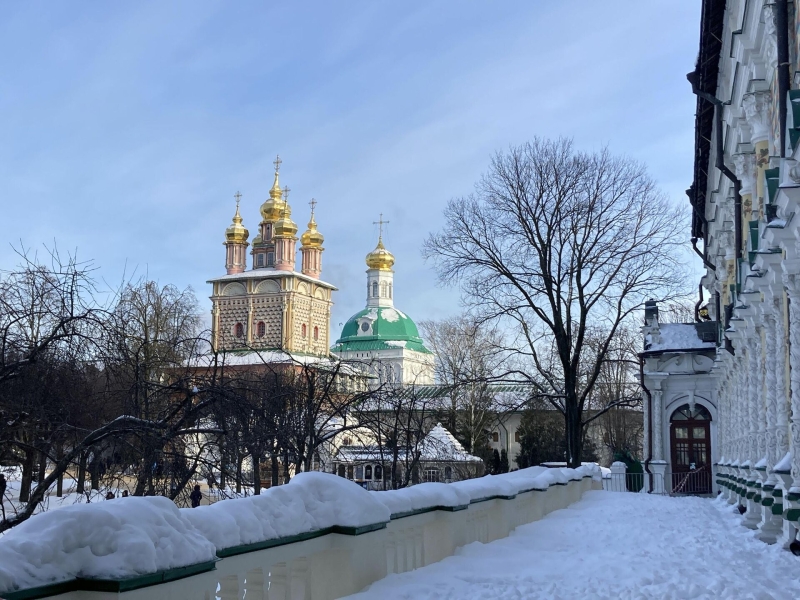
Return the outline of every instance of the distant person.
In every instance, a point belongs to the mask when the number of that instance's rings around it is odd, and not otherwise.
[[[190,496],[191,504],[192,508],[195,508],[201,505],[200,504],[202,499],[202,494],[200,490],[200,485],[195,485],[193,491]]]
[[[128,490],[123,490],[122,495],[122,497],[128,497],[129,495],[129,494]]]
[[[0,498],[4,497],[5,491],[6,493],[7,484],[6,479],[4,474],[0,473]],[[1,499],[0,502],[2,502]]]
[[[116,497],[114,493],[114,492],[109,491],[106,495],[106,500],[116,499],[114,498]]]

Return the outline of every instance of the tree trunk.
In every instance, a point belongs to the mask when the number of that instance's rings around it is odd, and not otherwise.
[[[271,486],[279,486],[279,467],[278,458],[274,453],[271,458]]]
[[[83,494],[85,489],[86,466],[87,460],[87,453],[83,451],[80,455],[78,471],[77,480],[77,493]]]
[[[43,451],[39,453],[39,463],[38,468],[37,483],[42,483],[46,476],[47,458],[47,454]]]
[[[25,451],[25,459],[23,463],[19,500],[22,504],[28,502],[30,498],[30,489],[32,484],[34,461],[34,454],[30,451]]]
[[[58,498],[63,497],[63,473],[59,473],[56,484],[56,494]],[[63,456],[63,449],[61,445],[58,445],[56,452],[56,462],[59,462]]]
[[[261,485],[262,485],[261,478],[261,473],[260,469],[261,461],[261,452],[257,452],[252,454],[251,458],[253,463],[253,477],[254,495],[260,495]]]
[[[242,490],[242,464],[243,458],[237,451],[236,462],[236,474],[235,483],[236,493],[240,494]]]

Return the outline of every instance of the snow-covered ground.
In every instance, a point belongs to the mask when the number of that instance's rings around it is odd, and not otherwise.
[[[472,543],[444,561],[407,573],[387,577],[351,599],[585,599],[759,599],[800,598],[800,559],[775,546],[769,546],[754,538],[754,533],[740,525],[741,518],[733,514],[733,509],[719,500],[596,491],[586,493],[582,500],[535,523],[520,527],[508,537],[488,544]]]

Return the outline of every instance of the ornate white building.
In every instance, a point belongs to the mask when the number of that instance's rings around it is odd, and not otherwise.
[[[711,424],[710,453],[717,463],[715,482],[733,505],[738,503],[746,526],[756,529],[762,541],[793,543],[800,514],[800,219],[800,96],[798,72],[798,12],[787,0],[703,0],[700,49],[696,70],[688,76],[697,98],[694,181],[688,193],[693,207],[692,237],[703,242],[703,259],[706,272],[700,283],[710,296],[707,307],[711,320],[718,325],[720,344],[715,352],[704,350],[684,359],[693,396],[684,384],[685,401],[670,401],[674,371],[675,358],[648,359],[645,382],[651,391],[653,412],[654,440],[651,462],[666,459],[668,427],[674,456],[675,449],[676,403],[705,407]],[[645,332],[652,336],[654,323],[649,320]]]

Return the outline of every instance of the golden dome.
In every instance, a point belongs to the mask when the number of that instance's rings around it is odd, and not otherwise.
[[[284,203],[284,208],[281,216],[275,223],[273,227],[273,233],[274,237],[294,237],[298,230],[297,224],[291,220],[291,209],[288,203]]]
[[[391,271],[395,260],[394,256],[384,247],[382,240],[380,237],[376,248],[366,256],[366,264],[371,269],[376,269],[386,271]]]
[[[231,224],[225,231],[226,243],[246,243],[249,236],[249,232],[243,225],[243,220],[239,211],[239,207],[238,196],[237,201],[236,211]]]
[[[312,199],[311,204],[312,204],[312,208],[310,220],[308,224],[308,228],[302,235],[300,239],[302,247],[309,248],[314,248],[321,249],[324,241],[324,237],[317,229],[317,225],[314,216],[314,206],[316,205],[316,201]]]
[[[274,177],[274,182],[269,194],[270,198],[261,205],[260,210],[263,222],[274,222],[280,219],[287,204],[283,197],[283,193],[279,184],[279,171],[276,169]]]

